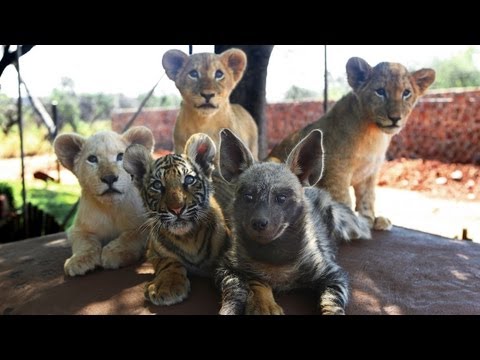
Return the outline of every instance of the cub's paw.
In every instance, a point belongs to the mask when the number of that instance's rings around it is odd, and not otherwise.
[[[100,265],[100,258],[99,254],[95,253],[88,253],[86,254],[74,255],[65,261],[64,267],[64,271],[66,275],[73,277],[73,276],[82,275],[91,270],[95,269],[96,266]]]
[[[256,298],[253,294],[253,292],[251,292],[248,297],[246,305],[245,314],[248,315],[284,315],[284,311],[273,299],[269,300]]]
[[[345,311],[342,307],[333,305],[326,305],[321,308],[321,314],[324,315],[345,315]]]
[[[219,312],[219,315],[238,315],[242,314],[242,313],[239,308],[240,307],[230,304],[222,304],[221,308]]]
[[[169,273],[170,277],[160,276],[145,285],[144,294],[145,298],[156,305],[170,305],[178,303],[187,298],[190,290],[190,282],[187,277]]]
[[[373,229],[375,230],[386,231],[390,231],[392,228],[392,223],[388,218],[382,217],[376,217],[373,225]]]
[[[109,246],[113,243],[110,243],[102,249],[101,260],[101,264],[103,268],[108,269],[116,269],[120,267],[126,266],[131,264],[138,260],[140,256],[139,254],[134,254],[131,250],[117,246]]]

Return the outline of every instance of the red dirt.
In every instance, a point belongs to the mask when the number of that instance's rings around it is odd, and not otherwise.
[[[383,163],[379,178],[378,185],[408,190],[421,192],[426,195],[438,198],[472,201],[480,201],[480,166],[468,164],[444,163],[435,160],[409,159],[402,158]]]

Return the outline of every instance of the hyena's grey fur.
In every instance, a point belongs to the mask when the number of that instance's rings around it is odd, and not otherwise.
[[[235,196],[228,215],[231,221],[233,240],[233,245],[222,262],[216,273],[216,282],[222,293],[221,314],[235,314],[252,313],[267,314],[284,313],[273,299],[272,291],[282,291],[303,287],[310,287],[318,291],[318,305],[322,314],[343,314],[348,300],[349,292],[347,275],[335,261],[336,241],[360,238],[371,239],[371,234],[367,222],[358,216],[348,207],[333,201],[328,193],[313,186],[322,176],[323,164],[322,131],[314,130],[293,149],[285,164],[271,163],[254,163],[253,157],[246,146],[229,130],[223,128],[221,132],[220,153],[220,171],[225,180],[233,185]]]

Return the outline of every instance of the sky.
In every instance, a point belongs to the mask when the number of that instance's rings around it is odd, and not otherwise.
[[[188,53],[188,45],[38,45],[20,59],[21,74],[33,96],[48,96],[55,87],[59,87],[62,77],[70,77],[74,82],[74,88],[77,93],[120,93],[134,97],[149,91],[162,76],[164,72],[161,63],[162,56],[167,50],[175,48]],[[268,102],[277,102],[283,99],[287,90],[293,85],[323,93],[324,59],[324,45],[276,45],[271,56],[268,70],[266,91]],[[327,45],[328,69],[334,78],[346,77],[345,66],[348,59],[354,56],[361,57],[373,66],[382,61],[400,62],[411,70],[430,66],[434,58],[447,58],[466,49],[469,45]],[[0,79],[0,92],[12,97],[18,97],[17,76],[14,66],[9,66]],[[173,82],[164,75],[155,92],[157,96],[169,94],[179,94]],[[193,52],[213,52],[213,45],[193,45]]]

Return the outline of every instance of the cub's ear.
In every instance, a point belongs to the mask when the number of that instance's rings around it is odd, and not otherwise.
[[[78,134],[68,133],[70,134],[64,134],[58,135],[54,141],[54,150],[56,154],[58,159],[63,166],[73,172],[74,172],[74,165],[75,159],[81,151],[85,143],[86,139]]]
[[[417,86],[419,91],[418,96],[423,95],[424,93],[428,88],[435,80],[436,74],[434,70],[429,68],[425,68],[414,72],[411,75],[413,79],[413,81]]]
[[[287,165],[290,169],[298,178],[303,186],[314,186],[321,178],[323,173],[324,163],[323,134],[321,130],[316,129],[312,131],[296,145],[289,155],[286,162]]]
[[[123,166],[126,171],[130,174],[134,176],[136,185],[140,185],[143,179],[149,168],[152,158],[149,149],[142,145],[138,144],[129,145],[125,151],[123,158]]]
[[[225,128],[220,131],[220,155],[219,160],[220,174],[227,182],[231,182],[237,179],[243,171],[244,171],[254,163],[254,158],[250,151],[236,135],[230,130]]]
[[[245,53],[240,49],[233,48],[227,50],[223,52],[219,55],[221,60],[226,66],[232,70],[234,81],[238,82],[242,77],[247,65],[247,57]]]
[[[199,165],[209,178],[214,168],[213,162],[216,154],[216,147],[212,139],[207,135],[203,133],[196,133],[191,136],[186,143],[184,152],[191,161],[193,161]]]
[[[168,51],[163,55],[162,62],[163,67],[165,70],[167,75],[171,80],[175,81],[180,71],[187,61],[189,56],[182,51],[173,49]]]
[[[144,126],[134,126],[125,132],[121,137],[129,144],[138,144],[142,145],[147,148],[150,152],[154,150],[153,149],[155,142],[153,135],[150,129]]]
[[[358,89],[370,78],[372,70],[371,66],[363,59],[358,57],[351,57],[347,62],[346,67],[348,83],[352,88],[355,92]]]

